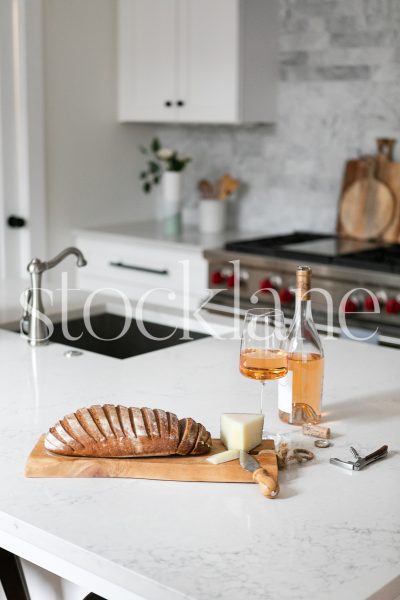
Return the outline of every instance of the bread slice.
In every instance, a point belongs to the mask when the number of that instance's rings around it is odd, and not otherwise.
[[[154,409],[154,414],[156,421],[160,437],[168,437],[169,435],[169,425],[167,413],[165,411],[158,409]]]
[[[74,413],[66,416],[49,429],[45,439],[45,448],[52,453],[68,456],[97,457],[136,457],[199,454],[206,454],[211,449],[211,438],[204,426],[189,418],[179,420],[175,414],[158,409],[117,406],[108,404],[103,406],[97,405],[79,409]]]
[[[133,430],[132,423],[130,417],[129,409],[127,407],[118,405],[116,408],[116,412],[118,416],[121,426],[123,434],[122,438],[123,437],[127,437],[129,438],[133,437],[137,437]],[[109,406],[111,405],[106,405]]]
[[[201,423],[199,425],[198,435],[193,449],[191,453],[195,455],[201,455],[207,453],[211,448],[211,436],[209,432],[205,428]]]
[[[110,426],[115,437],[119,439],[124,437],[124,431],[123,433],[122,423],[121,423],[115,406],[111,405],[104,405],[103,408],[106,416],[108,420]]]
[[[195,445],[197,437],[199,425],[193,419],[189,418],[179,420],[179,433],[180,441],[179,445],[177,449],[177,454],[186,455],[191,453]]]
[[[148,408],[142,408],[141,410],[147,434],[151,438],[159,438],[160,434],[157,421],[153,410]]]
[[[147,438],[147,432],[141,408],[131,407],[130,406],[129,411],[132,425],[136,438]]]
[[[54,427],[50,429],[50,430],[59,441],[70,446],[74,450],[76,450],[83,447],[81,443],[73,438],[62,426],[59,421]]]

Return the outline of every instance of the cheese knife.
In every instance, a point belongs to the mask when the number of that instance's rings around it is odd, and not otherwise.
[[[275,498],[279,492],[279,485],[259,463],[256,459],[243,450],[240,451],[239,459],[241,467],[252,473],[254,481],[260,485],[263,495],[269,498]]]

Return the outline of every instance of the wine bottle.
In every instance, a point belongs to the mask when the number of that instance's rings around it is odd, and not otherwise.
[[[319,423],[321,419],[321,406],[324,368],[324,355],[322,345],[312,317],[311,306],[311,267],[299,266],[296,273],[296,300],[294,317],[288,333],[286,347],[288,354],[288,374],[279,381],[278,406],[280,419],[287,423],[298,425],[305,423]]]

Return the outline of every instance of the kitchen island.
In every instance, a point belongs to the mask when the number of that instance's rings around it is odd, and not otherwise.
[[[204,423],[214,436],[218,434],[221,412],[257,412],[259,397],[258,383],[243,378],[238,371],[239,341],[209,338],[124,360],[110,358],[87,352],[77,358],[65,358],[66,347],[55,344],[33,350],[15,333],[0,330],[0,476],[0,546],[111,600],[172,600],[182,598],[198,600],[338,599],[359,600],[369,598],[396,598],[400,593],[400,377],[400,353],[396,350],[347,341],[326,340],[325,421],[333,431],[332,448],[316,449],[316,460],[302,466],[292,466],[280,474],[281,494],[276,500],[266,500],[255,485],[108,479],[25,479],[24,464],[38,437],[63,415],[85,405],[109,403],[163,408]],[[331,456],[348,459],[350,443],[364,454],[388,443],[389,457],[359,472],[348,472],[328,464]],[[276,401],[271,383],[267,417],[270,430],[299,431],[277,421]],[[312,439],[303,438],[303,446],[312,448]]]

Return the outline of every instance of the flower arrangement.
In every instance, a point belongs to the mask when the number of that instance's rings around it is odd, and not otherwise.
[[[140,173],[140,177],[142,184],[142,188],[145,193],[149,193],[155,185],[159,184],[162,176],[163,170],[175,172],[180,172],[184,170],[187,164],[191,161],[190,157],[179,155],[177,151],[162,146],[159,138],[154,138],[151,142],[149,149],[141,145],[140,150],[145,155],[147,162],[147,168]],[[165,166],[163,167],[163,162]]]

